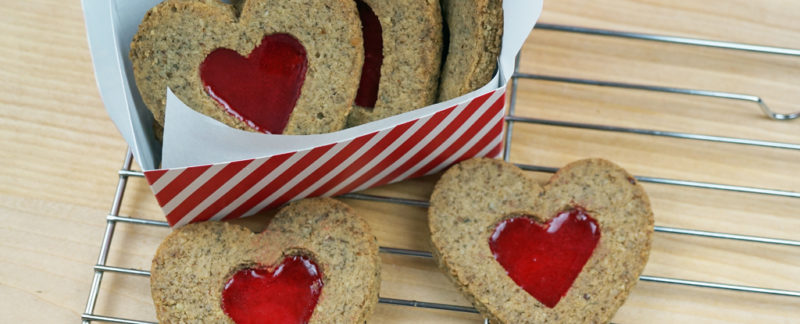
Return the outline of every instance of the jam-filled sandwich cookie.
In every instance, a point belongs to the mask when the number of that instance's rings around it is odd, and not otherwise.
[[[280,210],[263,233],[255,233],[244,227],[223,222],[208,222],[191,224],[176,230],[167,237],[158,249],[151,266],[151,291],[159,323],[363,323],[377,302],[379,286],[379,260],[376,239],[369,231],[367,223],[355,215],[350,207],[333,199],[321,198],[295,202]]]
[[[439,264],[480,312],[494,323],[604,323],[611,319],[636,283],[648,259],[653,231],[653,216],[646,193],[633,177],[615,164],[601,159],[590,159],[573,162],[562,168],[542,187],[512,164],[490,159],[474,159],[458,164],[447,171],[435,186],[429,211],[429,221],[434,253]]]
[[[158,124],[164,125],[165,94],[167,86],[191,108],[235,128],[274,134],[309,134],[329,132],[343,128],[355,97],[363,59],[363,48],[359,18],[355,3],[351,0],[314,1],[310,0],[283,1],[279,0],[240,0],[233,5],[217,0],[195,1],[167,0],[148,10],[132,42],[130,54],[137,86],[147,107],[151,110]]]
[[[503,17],[502,0],[442,0],[444,19],[449,31],[449,46],[442,72],[439,88],[439,101],[445,101],[466,94],[483,86],[491,80],[496,69],[497,60],[500,52],[503,30]]]
[[[442,25],[439,1],[421,0],[356,0],[362,22],[365,54],[365,60],[354,108],[348,119],[348,125],[353,126],[399,114],[435,103],[441,62],[442,40]]]

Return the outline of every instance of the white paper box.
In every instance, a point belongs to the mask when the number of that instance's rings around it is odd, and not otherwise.
[[[497,157],[502,151],[503,122],[506,86],[514,70],[514,59],[541,13],[542,0],[504,0],[504,34],[497,72],[492,81],[480,89],[460,97],[382,120],[328,134],[312,135],[268,135],[236,130],[189,109],[168,90],[163,148],[153,135],[152,117],[139,96],[128,55],[130,43],[145,12],[160,1],[156,0],[83,0],[83,7],[96,78],[104,104],[111,118],[134,153],[170,225],[179,226],[198,221],[228,219],[247,216],[292,200],[316,196],[333,196],[437,172],[459,161],[478,156]]]

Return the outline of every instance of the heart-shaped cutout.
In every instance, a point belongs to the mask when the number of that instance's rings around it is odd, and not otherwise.
[[[237,129],[294,135],[333,132],[343,128],[355,98],[364,57],[363,40],[358,12],[354,1],[291,1],[247,0],[233,1],[231,5],[219,0],[207,1],[164,0],[146,13],[131,43],[130,56],[137,87],[147,108],[152,112],[157,124],[165,125],[166,88],[170,88],[181,101],[198,112]]]
[[[579,208],[562,212],[542,225],[537,224],[532,218],[523,216],[507,219],[499,223],[489,239],[489,246],[495,258],[503,267],[514,282],[542,303],[548,307],[554,307],[567,292],[593,252],[601,236],[600,229],[596,221]]]
[[[492,159],[472,159],[454,166],[442,175],[433,192],[429,212],[429,223],[434,254],[439,264],[480,312],[494,323],[608,322],[637,282],[649,256],[653,226],[653,216],[646,193],[631,175],[613,163],[600,159],[579,160],[561,168],[543,188],[515,165]]]
[[[287,34],[274,34],[265,36],[257,47],[246,57],[231,49],[222,48],[212,51],[200,65],[199,70],[205,91],[230,114],[256,130],[266,133],[281,134],[286,127],[301,91],[308,65],[305,49],[297,39]]]
[[[225,284],[222,294],[222,307],[224,312],[238,324],[253,323],[261,323],[267,318],[276,323],[307,323],[313,312],[323,287],[322,275],[315,263],[306,256],[291,256],[285,258],[275,269],[262,267],[242,269],[235,273]]]
[[[281,209],[263,232],[257,234],[242,226],[224,222],[205,222],[192,224],[176,229],[159,246],[151,266],[151,291],[159,322],[188,322],[283,323],[363,323],[376,304],[380,282],[378,249],[375,237],[370,233],[368,225],[345,204],[329,198],[318,198],[294,202]]]

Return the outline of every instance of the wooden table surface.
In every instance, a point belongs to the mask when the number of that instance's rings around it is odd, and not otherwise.
[[[7,323],[76,323],[84,311],[109,211],[126,146],[105,113],[95,82],[79,1],[31,0],[3,2],[0,8],[0,261],[0,321]],[[538,30],[532,33],[522,54],[521,72],[735,92],[762,96],[772,109],[785,113],[800,109],[800,57],[748,53]],[[606,157],[637,175],[757,187],[800,192],[800,151],[538,125],[515,125],[510,157],[513,162],[556,167],[583,157]],[[520,80],[516,115],[547,119],[755,139],[800,144],[800,121],[769,121],[754,103],[539,81]],[[561,0],[547,2],[540,22],[697,37],[796,48],[800,48],[800,2],[787,0],[750,1],[736,0],[721,1],[614,0],[592,1]],[[657,233],[645,275],[785,289],[800,291],[800,247],[783,246]],[[800,240],[800,199],[646,183],[658,225]],[[615,323],[791,323],[800,319],[800,298],[640,282],[614,319]],[[431,259],[384,255],[381,296],[462,305],[467,302],[435,267]],[[370,223],[382,246],[427,250],[426,209],[348,200]],[[108,273],[103,279],[95,314],[150,321],[156,320],[146,277]],[[119,224],[113,237],[108,265],[148,270],[153,253],[169,229]],[[481,323],[478,315],[379,304],[370,323]],[[143,179],[131,177],[120,214],[159,220],[164,218]],[[426,200],[437,177],[433,176],[375,189],[369,192]],[[545,182],[549,174],[530,172],[533,177]]]

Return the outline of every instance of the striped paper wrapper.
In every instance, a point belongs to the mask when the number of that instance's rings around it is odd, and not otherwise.
[[[440,111],[430,116],[406,122],[385,130],[369,133],[347,140],[305,150],[248,160],[145,172],[146,178],[172,227],[199,221],[230,219],[252,215],[261,211],[273,208],[290,201],[314,196],[332,196],[435,173],[459,161],[478,156],[497,156],[501,153],[504,115],[504,89],[499,89]]]

